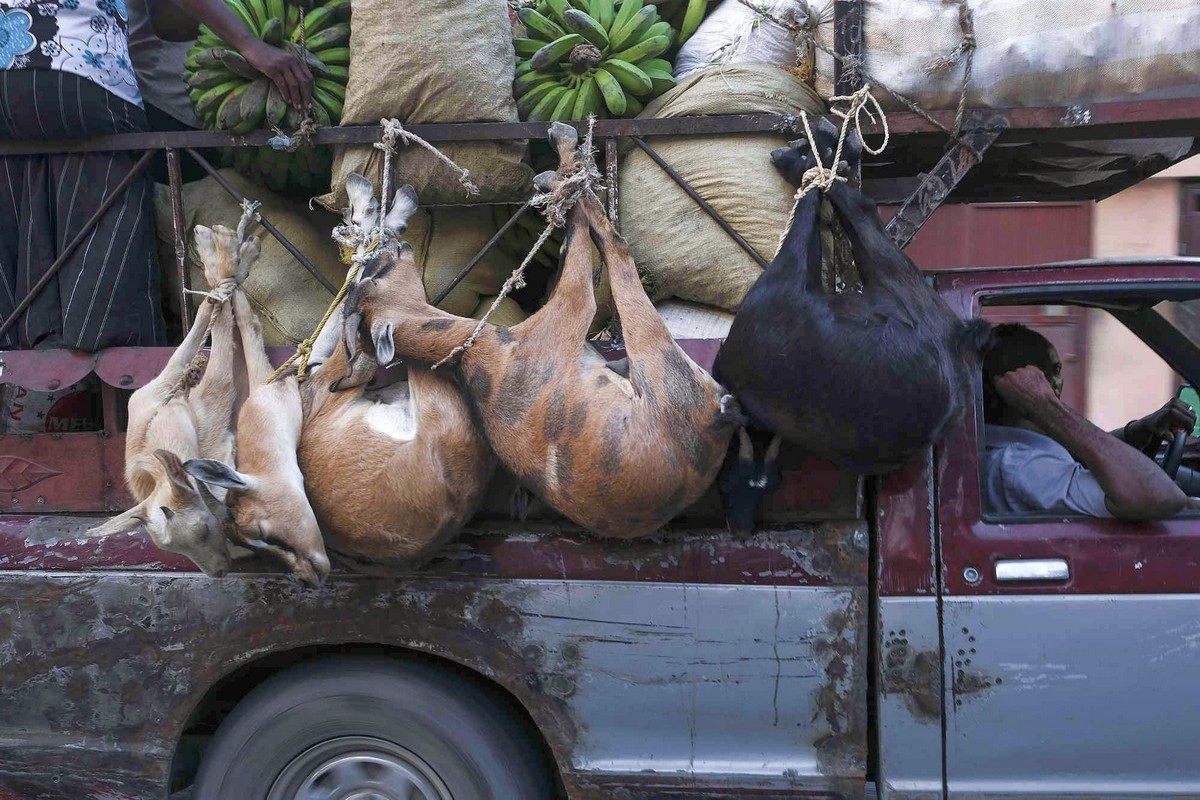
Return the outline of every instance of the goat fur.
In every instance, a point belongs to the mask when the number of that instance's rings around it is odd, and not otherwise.
[[[779,253],[745,298],[714,364],[714,376],[734,392],[753,425],[773,432],[807,452],[863,474],[883,474],[921,458],[961,417],[969,397],[972,364],[977,364],[989,330],[986,323],[960,321],[886,232],[873,202],[847,183],[839,180],[827,191],[837,219],[847,233],[862,280],[862,290],[833,294],[823,290],[820,279],[820,244],[816,225],[821,192],[814,189],[801,199]],[[772,153],[772,162],[795,186],[815,163],[811,147],[819,147],[823,164],[831,164],[839,130],[827,120],[821,120],[813,144],[802,140]],[[840,169],[852,168],[861,157],[861,141],[851,133]]]
[[[540,498],[582,527],[604,536],[631,537],[655,531],[699,497],[715,479],[738,417],[732,397],[678,347],[644,292],[628,248],[592,195],[585,195],[570,212],[563,248],[565,253],[560,279],[544,307],[512,329],[487,325],[452,368],[490,444],[502,463]],[[411,246],[405,244],[379,252],[347,301],[347,346],[363,341],[383,365],[398,357],[410,362],[435,363],[470,336],[478,323],[429,307]],[[606,265],[629,356],[628,378],[614,371],[586,340],[596,305],[588,236],[594,237]],[[556,123],[550,137],[561,158],[560,176],[575,165],[575,129]]]
[[[231,564],[226,537],[229,513],[221,502],[223,492],[214,493],[193,481],[183,468],[183,462],[200,456],[231,464],[234,456],[233,420],[244,395],[244,362],[240,339],[243,333],[233,312],[233,304],[246,298],[240,286],[259,253],[258,239],[251,237],[240,244],[234,232],[224,227],[195,226],[195,240],[213,300],[202,303],[189,332],[159,375],[135,392],[129,400],[126,442],[125,481],[138,504],[87,533],[94,537],[132,531],[144,524],[158,548],[187,556],[209,576],[222,576]],[[211,321],[212,347],[199,382],[192,381],[193,361],[202,348]]]

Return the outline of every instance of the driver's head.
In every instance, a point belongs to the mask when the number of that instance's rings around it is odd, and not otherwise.
[[[1011,323],[994,326],[983,362],[983,390],[985,410],[985,421],[992,424],[1014,424],[1020,420],[1020,414],[1008,406],[994,387],[994,380],[1001,375],[1028,365],[1036,366],[1043,372],[1056,394],[1061,396],[1063,386],[1061,361],[1055,348],[1044,336],[1023,325]]]

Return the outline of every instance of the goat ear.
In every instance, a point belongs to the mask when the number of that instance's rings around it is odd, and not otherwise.
[[[251,487],[252,479],[220,461],[212,459],[193,459],[183,464],[184,470],[190,475],[207,484],[233,490],[244,490]]]
[[[374,187],[370,180],[359,174],[353,173],[347,178],[346,189],[349,206],[348,214],[350,222],[368,231],[375,227],[378,215],[378,201],[373,197]]]
[[[181,460],[173,453],[164,449],[156,449],[152,455],[164,466],[167,477],[171,483],[172,495],[177,499],[189,499],[195,495],[195,488]]]
[[[84,534],[88,537],[100,537],[133,531],[145,523],[145,514],[143,506],[139,505],[111,518],[101,525],[90,529]]]
[[[406,185],[397,190],[391,207],[383,223],[383,227],[391,231],[396,235],[402,234],[406,229],[408,221],[418,208],[418,197],[414,188],[410,185]]]
[[[198,485],[198,490],[201,498],[206,508],[216,519],[220,520],[227,514],[229,509],[215,497],[211,491],[205,483],[201,482]]]
[[[361,312],[355,310],[345,312],[343,319],[343,330],[342,341],[349,369],[358,355],[360,347],[360,339],[359,332],[363,318]]]
[[[993,326],[987,321],[979,319],[962,322],[959,334],[961,346],[969,353],[975,356],[981,356],[992,346],[993,332]]]
[[[394,331],[393,325],[390,321],[380,320],[373,325],[371,333],[375,348],[377,361],[380,366],[388,366],[395,358],[395,351],[393,335]]]

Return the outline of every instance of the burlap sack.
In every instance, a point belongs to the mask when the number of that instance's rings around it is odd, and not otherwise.
[[[674,297],[734,311],[761,273],[761,267],[660,168],[641,150],[630,150],[620,164],[620,223],[652,301]],[[771,259],[793,203],[794,188],[771,165],[769,152],[787,144],[788,136],[749,134],[651,139],[652,147],[765,259]],[[784,68],[763,64],[741,64],[694,74],[646,107],[641,117],[677,117],[710,114],[772,113],[797,115],[803,110],[812,115],[824,114],[824,107],[814,93]]]
[[[399,4],[390,0],[355,0],[350,46],[352,54],[342,124],[378,124],[382,118],[397,118],[403,123],[456,122],[517,122],[518,116],[512,90],[515,60],[505,0],[407,0]],[[394,162],[397,180],[413,185],[424,204],[481,202],[527,197],[531,190],[532,171],[522,161],[526,142],[439,143],[437,148],[469,172],[482,193],[468,199],[456,173],[419,146],[401,147]],[[336,148],[331,193],[321,199],[326,208],[339,209],[345,205],[344,180],[355,171],[378,183],[382,151],[366,145]]]
[[[996,108],[1200,96],[1200,17],[1195,0],[1078,0],[1051,3],[1046,0],[971,0],[977,46],[968,98],[969,105]],[[946,72],[930,74],[926,67],[936,58],[947,56],[963,41],[956,4],[936,0],[864,0],[864,46],[865,68],[876,80],[908,96],[929,110],[957,107],[963,66],[961,62]],[[833,58],[818,51],[818,91],[825,97],[832,93]],[[834,25],[821,24],[817,39],[832,48]],[[883,90],[874,93],[888,108],[901,106]]]
[[[262,251],[243,288],[262,321],[267,345],[297,344],[309,335],[333,297],[272,235],[258,228]],[[421,209],[411,218],[404,238],[412,245],[430,297],[437,295],[497,230],[487,207]],[[260,211],[338,287],[346,274],[330,232],[339,219],[323,211],[310,211],[304,203],[283,198],[255,184],[230,168],[221,173],[244,196],[261,201]],[[186,252],[192,288],[206,288],[201,262],[191,242],[195,224],[236,226],[241,214],[240,204],[210,178],[185,185],[183,192]],[[485,311],[518,262],[494,247],[441,304],[442,308],[461,316],[474,316],[482,303]],[[174,264],[173,234],[169,196],[165,186],[157,188],[155,196],[156,223],[166,300],[178,314],[179,280]],[[493,318],[498,324],[511,325],[525,318],[519,307],[507,298]]]

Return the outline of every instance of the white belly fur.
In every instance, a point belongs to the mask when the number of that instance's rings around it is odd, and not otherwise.
[[[418,422],[416,400],[407,381],[402,381],[365,396],[362,402],[366,405],[363,418],[369,428],[374,431],[397,441],[410,441],[415,439],[418,429]]]

